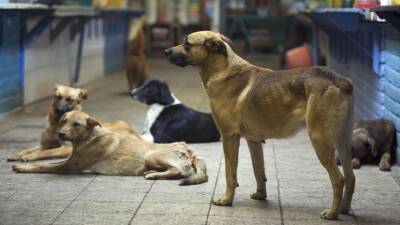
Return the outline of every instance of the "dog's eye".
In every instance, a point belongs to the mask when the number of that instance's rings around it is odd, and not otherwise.
[[[74,122],[73,125],[75,127],[80,127],[80,123],[76,122]]]
[[[188,42],[184,42],[184,46],[183,46],[185,50],[189,50],[192,45]]]
[[[68,102],[72,102],[74,100],[70,97],[69,97],[66,99]]]
[[[61,95],[57,95],[54,97],[58,100],[61,100],[62,98],[62,96]]]

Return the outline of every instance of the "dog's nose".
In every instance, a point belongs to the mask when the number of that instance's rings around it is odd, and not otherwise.
[[[172,49],[171,48],[164,50],[165,57],[166,55],[167,57],[171,55],[172,53]]]
[[[64,139],[66,135],[65,133],[60,131],[58,134],[58,135],[60,139]]]
[[[133,89],[130,93],[130,96],[133,97],[135,95],[136,89],[137,88]]]

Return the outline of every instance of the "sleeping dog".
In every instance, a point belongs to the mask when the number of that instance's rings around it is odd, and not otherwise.
[[[352,165],[354,169],[359,169],[362,163],[367,163],[372,162],[379,161],[379,169],[382,171],[390,171],[391,167],[390,162],[391,158],[391,154],[394,142],[395,130],[395,126],[393,122],[385,119],[378,119],[374,120],[365,120],[359,121],[354,123],[353,127],[351,144],[352,160]],[[340,164],[340,162],[337,158],[337,163]]]
[[[205,113],[193,110],[183,104],[170,92],[168,84],[164,81],[153,79],[145,82],[143,85],[136,89],[132,90],[131,94],[132,98],[148,105],[149,105],[143,130],[143,138],[149,142],[162,143],[169,143],[179,141],[184,141],[188,143],[198,143],[219,141],[220,137],[218,130],[210,113]]]

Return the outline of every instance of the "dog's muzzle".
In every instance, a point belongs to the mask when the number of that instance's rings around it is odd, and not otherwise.
[[[133,89],[130,93],[130,95],[133,100],[142,102],[142,99],[140,98],[138,92],[137,94],[137,89]]]
[[[189,65],[189,63],[184,55],[180,53],[174,53],[172,48],[168,48],[170,49],[166,49],[164,52],[165,55],[170,62],[181,67],[185,67],[185,66]]]
[[[56,106],[55,111],[58,115],[62,115],[69,111],[70,111],[70,110],[63,108],[57,107]]]

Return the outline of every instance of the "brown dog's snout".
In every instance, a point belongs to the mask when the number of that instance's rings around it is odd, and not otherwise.
[[[171,47],[173,48],[166,49],[164,52],[165,55],[170,62],[174,64],[179,66],[184,67],[190,64],[186,58],[185,54],[180,50],[174,49],[176,47]]]
[[[64,132],[60,131],[59,131],[58,135],[61,140],[64,140],[66,138],[66,134]]]

